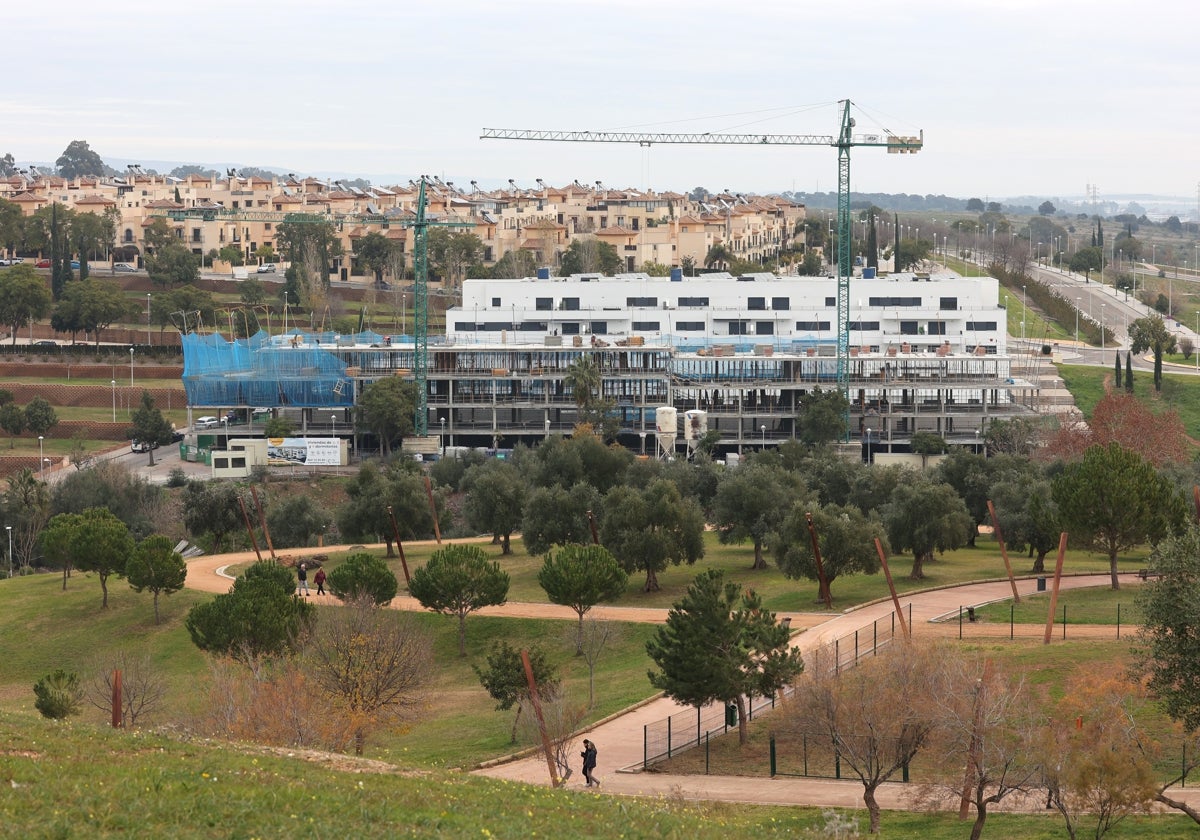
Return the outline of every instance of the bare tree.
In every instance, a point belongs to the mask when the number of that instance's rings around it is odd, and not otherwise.
[[[574,772],[569,762],[576,754],[574,737],[587,715],[587,708],[581,705],[572,704],[566,696],[555,689],[548,694],[539,696],[547,737],[551,745],[552,756],[562,782],[566,782]],[[539,725],[535,714],[525,714],[520,716],[521,723],[518,730],[524,742],[540,743]],[[527,698],[520,701],[523,708],[532,701]]]
[[[432,672],[432,641],[412,616],[377,609],[369,598],[350,602],[347,608],[323,611],[306,649],[307,672],[331,703],[331,710],[344,718],[352,729],[355,755],[362,755],[367,736],[373,730],[403,722],[419,707]]]
[[[964,802],[975,808],[976,815],[970,836],[974,840],[982,835],[989,808],[1014,795],[1026,795],[1040,786],[1041,772],[1037,746],[1040,735],[1037,714],[1039,707],[1029,696],[1022,681],[1010,679],[987,663],[958,652],[946,651],[946,655],[939,658],[941,664],[934,693],[938,722],[929,747],[937,757],[933,765],[937,779],[922,790],[920,798],[931,801],[951,799]]]
[[[577,647],[588,668],[588,710],[595,706],[594,692],[594,680],[596,667],[602,654],[609,646],[618,642],[624,633],[618,623],[601,619],[590,615],[583,619],[580,627],[570,629],[565,634],[571,645]]]
[[[125,651],[117,651],[98,671],[86,695],[88,702],[108,715],[112,715],[113,688],[116,672],[121,671],[121,703],[120,718],[122,727],[136,726],[139,720],[160,710],[166,693],[167,685],[162,675],[154,670],[149,655],[138,655]]]
[[[936,712],[930,693],[938,662],[930,649],[910,644],[899,644],[849,670],[834,668],[836,654],[830,647],[817,650],[790,700],[792,729],[796,734],[807,733],[827,738],[839,756],[842,765],[861,781],[872,833],[879,833],[881,808],[875,796],[880,786],[906,767],[926,743],[934,727]]]

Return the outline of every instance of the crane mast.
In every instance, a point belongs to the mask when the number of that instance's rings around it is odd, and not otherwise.
[[[841,125],[838,135],[794,134],[771,134],[677,133],[531,130],[482,128],[481,139],[495,139],[603,143],[633,143],[643,146],[656,144],[753,145],[822,145],[838,149],[837,267],[837,383],[843,397],[849,398],[849,286],[852,270],[851,257],[852,223],[850,211],[850,148],[858,146],[887,148],[889,153],[915,153],[923,147],[923,131],[916,136],[899,136],[886,131],[881,134],[853,134],[855,122],[850,115],[851,100],[846,99],[839,103],[842,107]]]

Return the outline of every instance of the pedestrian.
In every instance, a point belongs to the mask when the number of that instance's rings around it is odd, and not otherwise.
[[[297,592],[298,596],[302,592],[307,598],[310,594],[307,581],[306,564],[302,563],[297,568],[298,583]]]
[[[326,574],[323,569],[324,568],[319,567],[314,576],[314,581],[317,587],[317,595],[325,595],[324,585],[326,578]]]
[[[593,742],[585,738],[583,744],[585,749],[581,754],[583,761],[583,772],[586,782],[586,787],[600,786],[599,780],[594,777],[593,772],[596,766],[597,760],[597,750]]]

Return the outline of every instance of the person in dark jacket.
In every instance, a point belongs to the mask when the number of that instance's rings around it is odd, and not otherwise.
[[[599,780],[594,777],[593,772],[597,763],[597,750],[593,742],[587,739],[583,739],[584,751],[580,753],[583,760],[583,773],[588,787],[601,785]]]
[[[306,597],[310,595],[307,580],[307,573],[306,564],[302,563],[297,567],[298,586],[297,589],[297,596],[302,592]]]

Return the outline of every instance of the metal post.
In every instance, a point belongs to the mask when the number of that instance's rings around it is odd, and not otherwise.
[[[111,380],[112,394],[112,422],[116,423],[116,410],[115,379]]]
[[[131,389],[134,385],[134,349],[132,346],[129,348],[130,358],[130,383]]]

